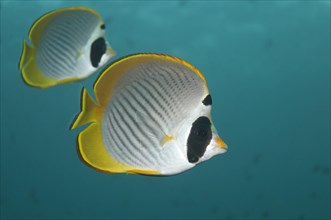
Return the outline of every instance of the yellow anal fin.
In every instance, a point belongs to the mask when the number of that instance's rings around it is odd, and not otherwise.
[[[135,174],[150,175],[160,175],[160,172],[155,170],[147,170],[135,169],[131,169],[133,170],[128,170],[127,173],[131,174]]]
[[[103,143],[102,138],[102,134],[101,127],[97,123],[93,123],[87,128],[79,134],[78,139],[78,144],[77,149],[82,160],[88,165],[99,171],[115,174],[116,173],[129,173],[151,175],[155,175],[160,174],[156,171],[150,170],[142,170],[122,164],[112,157],[106,149]]]
[[[88,123],[94,122],[98,122],[101,118],[102,116],[103,110],[98,104],[94,102],[91,96],[90,96],[85,88],[83,88],[81,94],[81,111],[75,118],[70,128],[70,129],[74,129],[84,125]]]

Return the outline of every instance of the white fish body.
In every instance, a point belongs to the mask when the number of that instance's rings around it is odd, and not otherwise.
[[[44,15],[35,22],[32,26],[29,33],[29,38],[32,44],[32,48],[25,40],[23,50],[19,66],[22,71],[22,75],[25,82],[32,86],[44,88],[59,84],[83,79],[91,75],[109,60],[114,54],[106,38],[105,26],[102,19],[99,14],[91,9],[82,7],[72,7],[55,10]]]
[[[114,63],[104,70],[94,86],[97,103],[93,103],[85,89],[82,94],[82,111],[74,121],[72,129],[89,122],[93,123],[78,136],[78,149],[84,161],[96,169],[112,173],[119,173],[123,172],[154,175],[171,175],[180,173],[193,167],[197,164],[214,156],[226,152],[227,146],[219,137],[211,121],[211,98],[204,77],[198,70],[188,63],[178,58],[159,54],[139,54],[126,57]]]

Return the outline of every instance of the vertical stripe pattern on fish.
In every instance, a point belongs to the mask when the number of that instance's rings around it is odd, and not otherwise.
[[[213,156],[225,152],[227,147],[219,137],[211,121],[211,99],[205,79],[199,71],[188,63],[178,58],[166,55],[154,54],[136,54],[124,58],[112,64],[105,69],[97,81],[94,88],[96,95],[96,104],[92,100],[85,90],[83,90],[82,101],[82,111],[74,121],[72,129],[89,122],[93,123],[78,136],[78,148],[83,160],[96,169],[114,173],[126,172],[133,173],[156,175],[170,175],[180,173]],[[99,151],[106,152],[107,157],[100,158],[100,154],[94,154]],[[94,144],[97,139],[99,144]]]
[[[58,84],[69,82],[86,78],[97,70],[104,64],[114,55],[114,51],[110,48],[105,33],[105,26],[99,14],[89,8],[77,7],[59,9],[46,14],[37,20],[32,26],[29,33],[29,38],[32,44],[32,48],[25,40],[23,50],[19,66],[22,71],[22,76],[26,83],[32,86],[44,88]]]

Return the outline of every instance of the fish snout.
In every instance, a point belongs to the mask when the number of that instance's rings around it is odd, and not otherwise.
[[[228,147],[226,143],[219,137],[218,136],[215,138],[215,142],[217,147],[222,149],[226,151],[227,151]]]
[[[107,53],[110,54],[108,55],[112,57],[116,55],[116,52],[113,48],[109,47],[107,49]]]

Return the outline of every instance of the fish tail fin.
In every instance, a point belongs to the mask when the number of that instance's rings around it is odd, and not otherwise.
[[[31,58],[34,57],[35,53],[34,47],[33,49],[30,45],[29,47],[28,43],[24,40],[23,41],[23,49],[22,54],[20,58],[19,65],[19,69],[21,69],[31,61]]]
[[[31,86],[41,88],[45,88],[54,85],[55,85],[59,82],[55,79],[54,79],[47,77],[42,73],[37,64],[36,59],[36,49],[32,47],[24,40],[23,43],[23,49],[21,57],[19,63],[19,69],[21,69],[22,73],[22,77],[25,83]]]
[[[96,104],[85,88],[83,88],[81,94],[81,112],[77,114],[70,127],[70,131],[71,130],[92,122],[97,122],[100,118],[102,115],[101,107]]]

